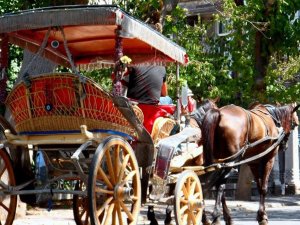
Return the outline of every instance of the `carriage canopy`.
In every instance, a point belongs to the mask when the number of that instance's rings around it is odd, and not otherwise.
[[[69,51],[72,53],[72,59],[77,66],[84,66],[92,69],[96,67],[110,65],[114,63],[115,59],[115,52],[116,36],[122,37],[122,42],[123,54],[131,58],[133,64],[151,63],[164,64],[171,62],[177,62],[181,64],[186,64],[188,60],[185,50],[147,25],[134,18],[116,6],[100,5],[102,6],[74,6],[52,7],[29,10],[16,13],[6,14],[0,17],[0,33],[7,35],[10,43],[17,45],[34,53],[38,52],[48,31],[49,36],[42,55],[60,65],[69,66],[68,53],[63,45],[67,43]],[[62,27],[64,32],[59,32]]]

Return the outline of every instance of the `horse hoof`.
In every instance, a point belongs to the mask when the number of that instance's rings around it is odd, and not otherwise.
[[[263,219],[263,220],[259,222],[259,225],[268,225],[268,220],[267,219]]]
[[[234,225],[234,222],[231,220],[225,223],[227,225]]]
[[[203,225],[211,225],[213,224],[209,221],[210,222],[204,222]]]
[[[221,221],[220,220],[217,220],[213,221],[214,222],[210,224],[212,225],[221,225]]]
[[[221,225],[221,223],[219,222],[215,222],[210,225]]]

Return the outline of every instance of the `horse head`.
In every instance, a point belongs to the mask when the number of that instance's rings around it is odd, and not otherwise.
[[[298,108],[299,110],[300,104],[294,103],[292,105],[293,108],[292,113],[292,122],[291,120],[292,125],[292,129],[293,129],[297,126],[299,126],[299,119],[297,113]]]
[[[268,107],[269,112],[274,116],[274,114],[271,113],[275,113],[275,117],[276,117],[279,122],[280,120],[280,125],[282,126],[286,133],[287,134],[289,134],[295,127],[299,125],[299,120],[296,112],[300,106],[295,103],[293,103],[291,104],[279,106],[274,106],[274,110],[272,110],[271,112]]]

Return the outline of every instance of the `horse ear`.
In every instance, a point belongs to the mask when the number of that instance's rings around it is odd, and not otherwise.
[[[300,105],[300,104],[299,104],[295,106],[293,110],[293,112],[297,111],[299,109]]]

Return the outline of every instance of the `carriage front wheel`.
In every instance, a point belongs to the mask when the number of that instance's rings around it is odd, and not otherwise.
[[[17,202],[17,196],[15,195],[5,195],[4,191],[6,188],[6,190],[11,186],[15,186],[16,184],[15,178],[12,165],[10,158],[8,154],[4,148],[0,148],[0,183],[1,181],[0,188],[0,224],[6,225],[10,225],[13,224],[14,219],[16,210]]]
[[[89,176],[88,185],[88,193],[91,224],[94,225],[115,225],[128,224],[133,225],[137,223],[141,205],[141,184],[138,165],[134,152],[129,143],[120,137],[114,136],[110,136],[99,145],[92,160]]]
[[[202,215],[203,207],[203,197],[201,185],[200,181],[197,175],[192,171],[187,170],[182,173],[178,178],[175,188],[175,201],[174,203],[175,219],[178,225],[184,225],[188,224],[192,225],[201,224]]]

